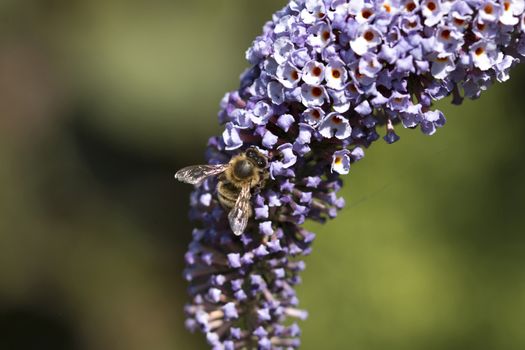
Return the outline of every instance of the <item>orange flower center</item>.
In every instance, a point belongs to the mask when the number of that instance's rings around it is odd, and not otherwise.
[[[320,97],[322,94],[322,89],[318,87],[313,87],[311,91],[312,95],[315,97]]]
[[[375,36],[373,32],[372,31],[369,31],[365,32],[364,36],[365,40],[370,41],[372,41],[373,40]]]
[[[441,37],[443,37],[445,39],[449,39],[451,35],[451,34],[450,30],[446,29],[441,32]]]
[[[475,54],[478,56],[482,55],[485,51],[484,48],[480,47],[479,47],[475,50]]]
[[[465,22],[465,20],[456,18],[455,17],[454,22],[457,24],[455,25],[462,26]]]
[[[341,124],[342,122],[341,118],[337,116],[333,116],[332,118],[332,122],[335,124]]]
[[[317,77],[321,75],[322,71],[321,68],[316,66],[317,67],[314,67],[312,71],[312,75],[317,76]]]
[[[337,79],[340,78],[341,74],[339,70],[335,69],[333,70],[332,71],[332,76]]]
[[[370,18],[372,14],[373,13],[368,10],[363,10],[362,13],[362,17],[366,19]]]

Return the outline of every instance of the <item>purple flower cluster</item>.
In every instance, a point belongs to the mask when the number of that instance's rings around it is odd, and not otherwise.
[[[186,258],[185,278],[190,282],[191,303],[186,308],[188,328],[204,331],[209,343],[214,349],[258,348],[263,349],[296,348],[299,344],[299,327],[295,324],[285,326],[287,317],[304,319],[307,313],[299,309],[294,286],[300,282],[299,273],[305,265],[298,257],[309,254],[314,235],[300,226],[307,218],[321,222],[334,217],[345,202],[336,195],[342,184],[338,174],[348,174],[351,164],[364,156],[363,149],[379,138],[378,126],[385,127],[384,138],[389,144],[398,140],[394,127],[398,122],[407,128],[419,128],[429,136],[446,123],[442,112],[432,109],[432,102],[452,94],[452,103],[460,103],[463,97],[476,98],[495,81],[507,81],[509,70],[525,52],[525,27],[524,0],[469,0],[465,1],[423,0],[292,0],[286,7],[276,13],[247,52],[247,59],[253,66],[242,75],[240,89],[225,95],[218,120],[225,126],[222,136],[210,138],[206,157],[210,164],[227,163],[233,155],[253,145],[268,156],[270,180],[260,192],[252,194],[253,215],[243,235],[238,238],[232,234],[225,211],[216,199],[216,179],[210,177],[191,196],[191,217],[202,224],[195,230]]]

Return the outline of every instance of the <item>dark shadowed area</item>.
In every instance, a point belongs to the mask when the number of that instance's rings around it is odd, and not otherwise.
[[[237,88],[239,75],[247,65],[243,54],[264,23],[286,1],[72,0],[1,0],[0,5],[0,350],[30,350],[140,350],[207,349],[202,334],[192,335],[184,329],[183,305],[186,301],[186,284],[182,277],[183,255],[191,237],[192,225],[187,218],[190,186],[176,183],[172,176],[179,167],[203,162],[203,152],[209,136],[222,132],[215,119],[223,93]],[[345,178],[347,206],[337,219],[325,225],[307,225],[318,234],[299,292],[301,306],[309,310],[309,319],[303,323],[303,349],[415,350],[490,349],[525,349],[525,183],[525,122],[524,115],[525,67],[516,68],[509,83],[494,86],[479,99],[457,107],[446,101],[439,104],[449,122],[431,138],[415,130],[400,130],[401,141],[390,146],[378,141]]]

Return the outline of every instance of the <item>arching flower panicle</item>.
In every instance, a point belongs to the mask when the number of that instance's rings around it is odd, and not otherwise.
[[[433,101],[452,95],[454,105],[466,98],[476,98],[493,83],[509,80],[509,71],[525,54],[525,0],[351,0],[291,0],[284,8],[276,12],[247,51],[245,56],[252,66],[241,75],[240,87],[222,98],[219,120],[224,129],[221,135],[210,139],[206,153],[208,164],[223,164],[253,146],[269,161],[249,193],[249,218],[246,228],[240,236],[233,235],[228,219],[230,209],[218,200],[217,183],[225,180],[210,177],[192,192],[190,217],[199,222],[186,255],[184,277],[189,283],[190,302],[185,309],[188,329],[203,331],[213,349],[286,349],[299,347],[300,328],[288,318],[304,319],[308,314],[299,308],[294,286],[301,282],[299,274],[305,268],[301,257],[310,254],[314,234],[300,226],[307,220],[322,222],[335,217],[345,201],[336,195],[342,185],[341,175],[350,173],[355,163],[364,157],[364,150],[380,138],[391,144],[399,140],[395,127],[416,128],[431,136],[446,123],[444,114],[432,106]],[[235,187],[229,187],[228,196],[236,196]]]

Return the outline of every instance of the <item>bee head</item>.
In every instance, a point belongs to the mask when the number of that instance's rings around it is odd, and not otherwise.
[[[265,156],[261,154],[258,150],[253,147],[251,147],[247,149],[245,153],[247,158],[254,162],[255,165],[259,168],[264,169],[267,165],[267,160]]]
[[[246,159],[242,159],[237,161],[234,165],[233,172],[236,177],[240,179],[244,179],[248,178],[253,175],[254,171],[254,167],[253,164],[248,160]]]

